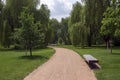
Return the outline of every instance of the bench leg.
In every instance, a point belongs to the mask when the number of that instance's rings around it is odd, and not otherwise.
[[[89,63],[89,67],[92,69],[101,69],[101,66],[97,63]]]

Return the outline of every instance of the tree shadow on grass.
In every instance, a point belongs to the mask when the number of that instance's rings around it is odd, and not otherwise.
[[[25,55],[27,56],[21,56],[17,58],[22,59],[31,60],[44,59],[50,59],[47,57],[39,55],[35,55],[31,56]]]
[[[85,46],[84,48],[80,47],[75,47],[73,48],[80,49],[92,49],[92,47],[87,47]]]
[[[15,49],[13,48],[0,48],[0,51],[4,51],[2,52],[7,51],[13,51]]]
[[[112,53],[112,55],[120,55],[120,53]]]

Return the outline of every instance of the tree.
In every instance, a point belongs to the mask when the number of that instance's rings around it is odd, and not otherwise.
[[[79,33],[80,34],[79,32],[80,28],[77,22],[76,24],[74,24],[72,25],[72,29],[71,34],[72,32],[71,39],[72,45],[76,46],[79,45],[80,45],[80,40],[79,35],[80,37]]]
[[[9,48],[11,43],[11,30],[7,20],[5,20],[3,24],[3,31],[2,36],[3,34],[2,39],[2,47],[3,45],[6,49],[6,47]]]
[[[97,42],[101,39],[99,38],[100,36],[100,32],[99,34],[100,31],[101,23],[103,16],[103,14],[108,6],[110,5],[110,1],[112,0],[83,0],[85,4],[85,24],[89,31],[88,38],[87,37],[88,46],[91,46],[92,44],[96,44],[96,42]]]
[[[33,13],[36,9],[37,4],[38,6],[37,2],[40,0],[31,0],[33,1],[27,0],[6,0],[6,2],[5,9],[6,7],[9,12],[9,14],[5,15],[11,17],[9,18],[8,18],[11,28],[12,26],[12,30],[13,32],[15,28],[19,28],[20,27],[19,18],[20,14],[23,10],[23,7],[29,7],[30,8],[30,12],[32,12]]]
[[[72,34],[72,40],[73,38],[72,43],[74,46],[81,45],[81,46],[83,49],[86,43],[86,39],[87,31],[85,25],[81,22],[77,23],[76,23],[71,26],[73,27]]]
[[[113,0],[110,7],[108,7],[104,14],[104,17],[102,21],[101,32],[101,33],[104,37],[106,44],[107,48],[111,47],[110,46],[110,42],[109,42],[113,37],[120,38],[120,19],[119,21],[120,17],[120,2],[117,2],[117,0]]]
[[[1,30],[3,30],[2,23],[2,16],[3,8],[3,4],[2,0],[0,0],[0,46],[2,44],[2,40],[3,34],[2,35],[3,31]]]
[[[86,39],[85,34],[87,31],[85,28],[86,28],[84,24],[85,23],[84,14],[83,16],[84,12],[84,9],[80,3],[79,2],[75,2],[77,3],[73,5],[73,10],[72,10],[70,19],[69,24],[69,31],[72,44],[75,46],[81,45],[83,48],[84,46],[85,41],[84,43],[85,40],[86,42],[85,37]]]
[[[62,39],[64,43],[64,44],[69,45],[67,44],[71,44],[70,38],[68,30],[68,25],[69,17],[65,18],[62,18],[60,25],[61,24],[60,30],[61,28],[61,32],[60,36]]]
[[[79,27],[77,26],[75,26],[75,24],[81,21],[81,13],[82,7],[80,3],[78,2],[76,2],[73,6],[73,11],[72,9],[71,14],[69,22],[69,31],[70,37],[72,44],[76,46],[77,45],[79,45],[79,37],[77,33],[79,33],[78,30],[79,32]],[[75,42],[75,43],[74,44],[74,42]]]
[[[35,13],[35,10],[38,8],[36,8],[40,0],[31,0],[33,1],[27,0],[0,0],[0,44],[8,43],[2,40],[5,40],[1,38],[6,38],[7,39],[6,33],[4,36],[3,32],[4,34],[5,32],[3,31],[7,31],[6,30],[4,30],[8,28],[9,32],[9,34],[15,33],[13,32],[17,29],[15,28],[20,28],[21,26],[20,21],[19,23],[19,18],[20,14],[23,10],[23,7],[29,7],[31,13]],[[9,26],[6,26],[6,28],[3,23],[7,23],[5,25],[7,25]],[[13,43],[13,41],[12,41],[9,43]],[[6,2],[3,2],[4,1]]]
[[[36,16],[35,19],[38,19],[39,20],[40,19],[41,25],[43,29],[44,35],[45,35],[45,40],[44,41],[45,41],[45,43],[44,42],[45,46],[47,46],[50,39],[49,38],[50,35],[49,35],[49,28],[48,28],[48,24],[49,24],[50,10],[48,9],[47,5],[43,4],[41,5],[41,8],[39,9],[39,12],[40,13],[39,16]],[[36,18],[36,17],[38,17],[38,18]],[[38,19],[38,18],[40,18]]]
[[[22,45],[27,48],[25,49],[29,49],[30,53],[30,56],[32,56],[32,49],[37,46],[39,45],[41,38],[43,38],[42,34],[40,34],[40,32],[38,28],[40,25],[40,23],[34,23],[34,19],[33,15],[29,13],[29,8],[25,8],[25,9],[21,14],[20,18],[20,22],[22,27],[20,28],[19,33],[20,42],[22,42],[21,46]]]
[[[3,31],[6,31],[8,27],[10,29],[9,34],[14,34],[15,31],[16,33],[18,29],[18,31],[21,30],[20,16],[22,11],[23,11],[24,7],[28,7],[29,8],[29,12],[27,13],[33,14],[34,19],[34,23],[40,22],[42,24],[40,24],[42,26],[39,26],[39,24],[38,25],[38,29],[41,34],[42,32],[43,37],[41,43],[40,42],[40,47],[45,47],[48,43],[50,39],[50,28],[48,26],[49,21],[50,11],[47,6],[48,5],[42,4],[40,8],[38,8],[38,5],[40,5],[40,0],[31,0],[33,1],[27,0],[6,0],[4,5],[1,0],[0,1],[0,26],[1,24],[0,29],[0,41],[1,45],[3,41],[2,41],[3,39],[1,38],[6,38],[7,40],[7,36],[5,36],[6,34],[5,35],[2,33],[6,33]],[[14,43],[13,38],[10,43],[11,43],[16,44],[16,43]],[[5,27],[4,26],[4,24],[2,23],[6,23],[5,25],[9,25]],[[19,42],[19,40],[18,42],[17,44],[20,45],[18,44]],[[6,43],[8,42],[3,42]],[[11,45],[13,44],[9,44]],[[36,25],[37,27],[37,24]]]
[[[56,20],[58,19],[54,19],[54,18],[49,21],[49,26],[51,33],[50,32],[51,36],[50,34],[51,38],[50,36],[50,42],[49,43],[53,44],[57,44],[58,40],[58,31],[60,28],[60,23]]]
[[[81,15],[82,7],[81,3],[77,2],[74,4],[73,5],[73,11],[72,9],[71,14],[70,23],[71,25],[77,22],[80,22],[81,20]]]

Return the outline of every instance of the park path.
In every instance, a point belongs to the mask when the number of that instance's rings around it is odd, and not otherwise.
[[[56,51],[54,55],[49,59],[51,60],[49,60],[41,66],[39,67],[23,79],[26,80],[97,80],[93,72],[84,61],[77,53],[71,50],[62,48],[54,48]]]

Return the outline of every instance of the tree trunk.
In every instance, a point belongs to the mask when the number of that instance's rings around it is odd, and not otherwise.
[[[91,35],[89,35],[88,38],[88,47],[91,47],[92,43],[91,45]]]
[[[109,41],[110,45],[110,52],[112,55],[112,41]]]
[[[110,47],[110,40],[108,40],[110,39],[106,40],[106,46],[108,50]]]
[[[26,57],[27,55],[27,45],[26,47]]]
[[[108,41],[106,41],[106,48],[109,49],[108,45]]]
[[[92,29],[90,24],[90,32],[88,36],[88,47],[91,47],[92,45]]]
[[[111,46],[111,50],[110,52],[112,55],[112,45],[109,46]]]
[[[30,46],[30,55],[32,58],[32,48]]]

